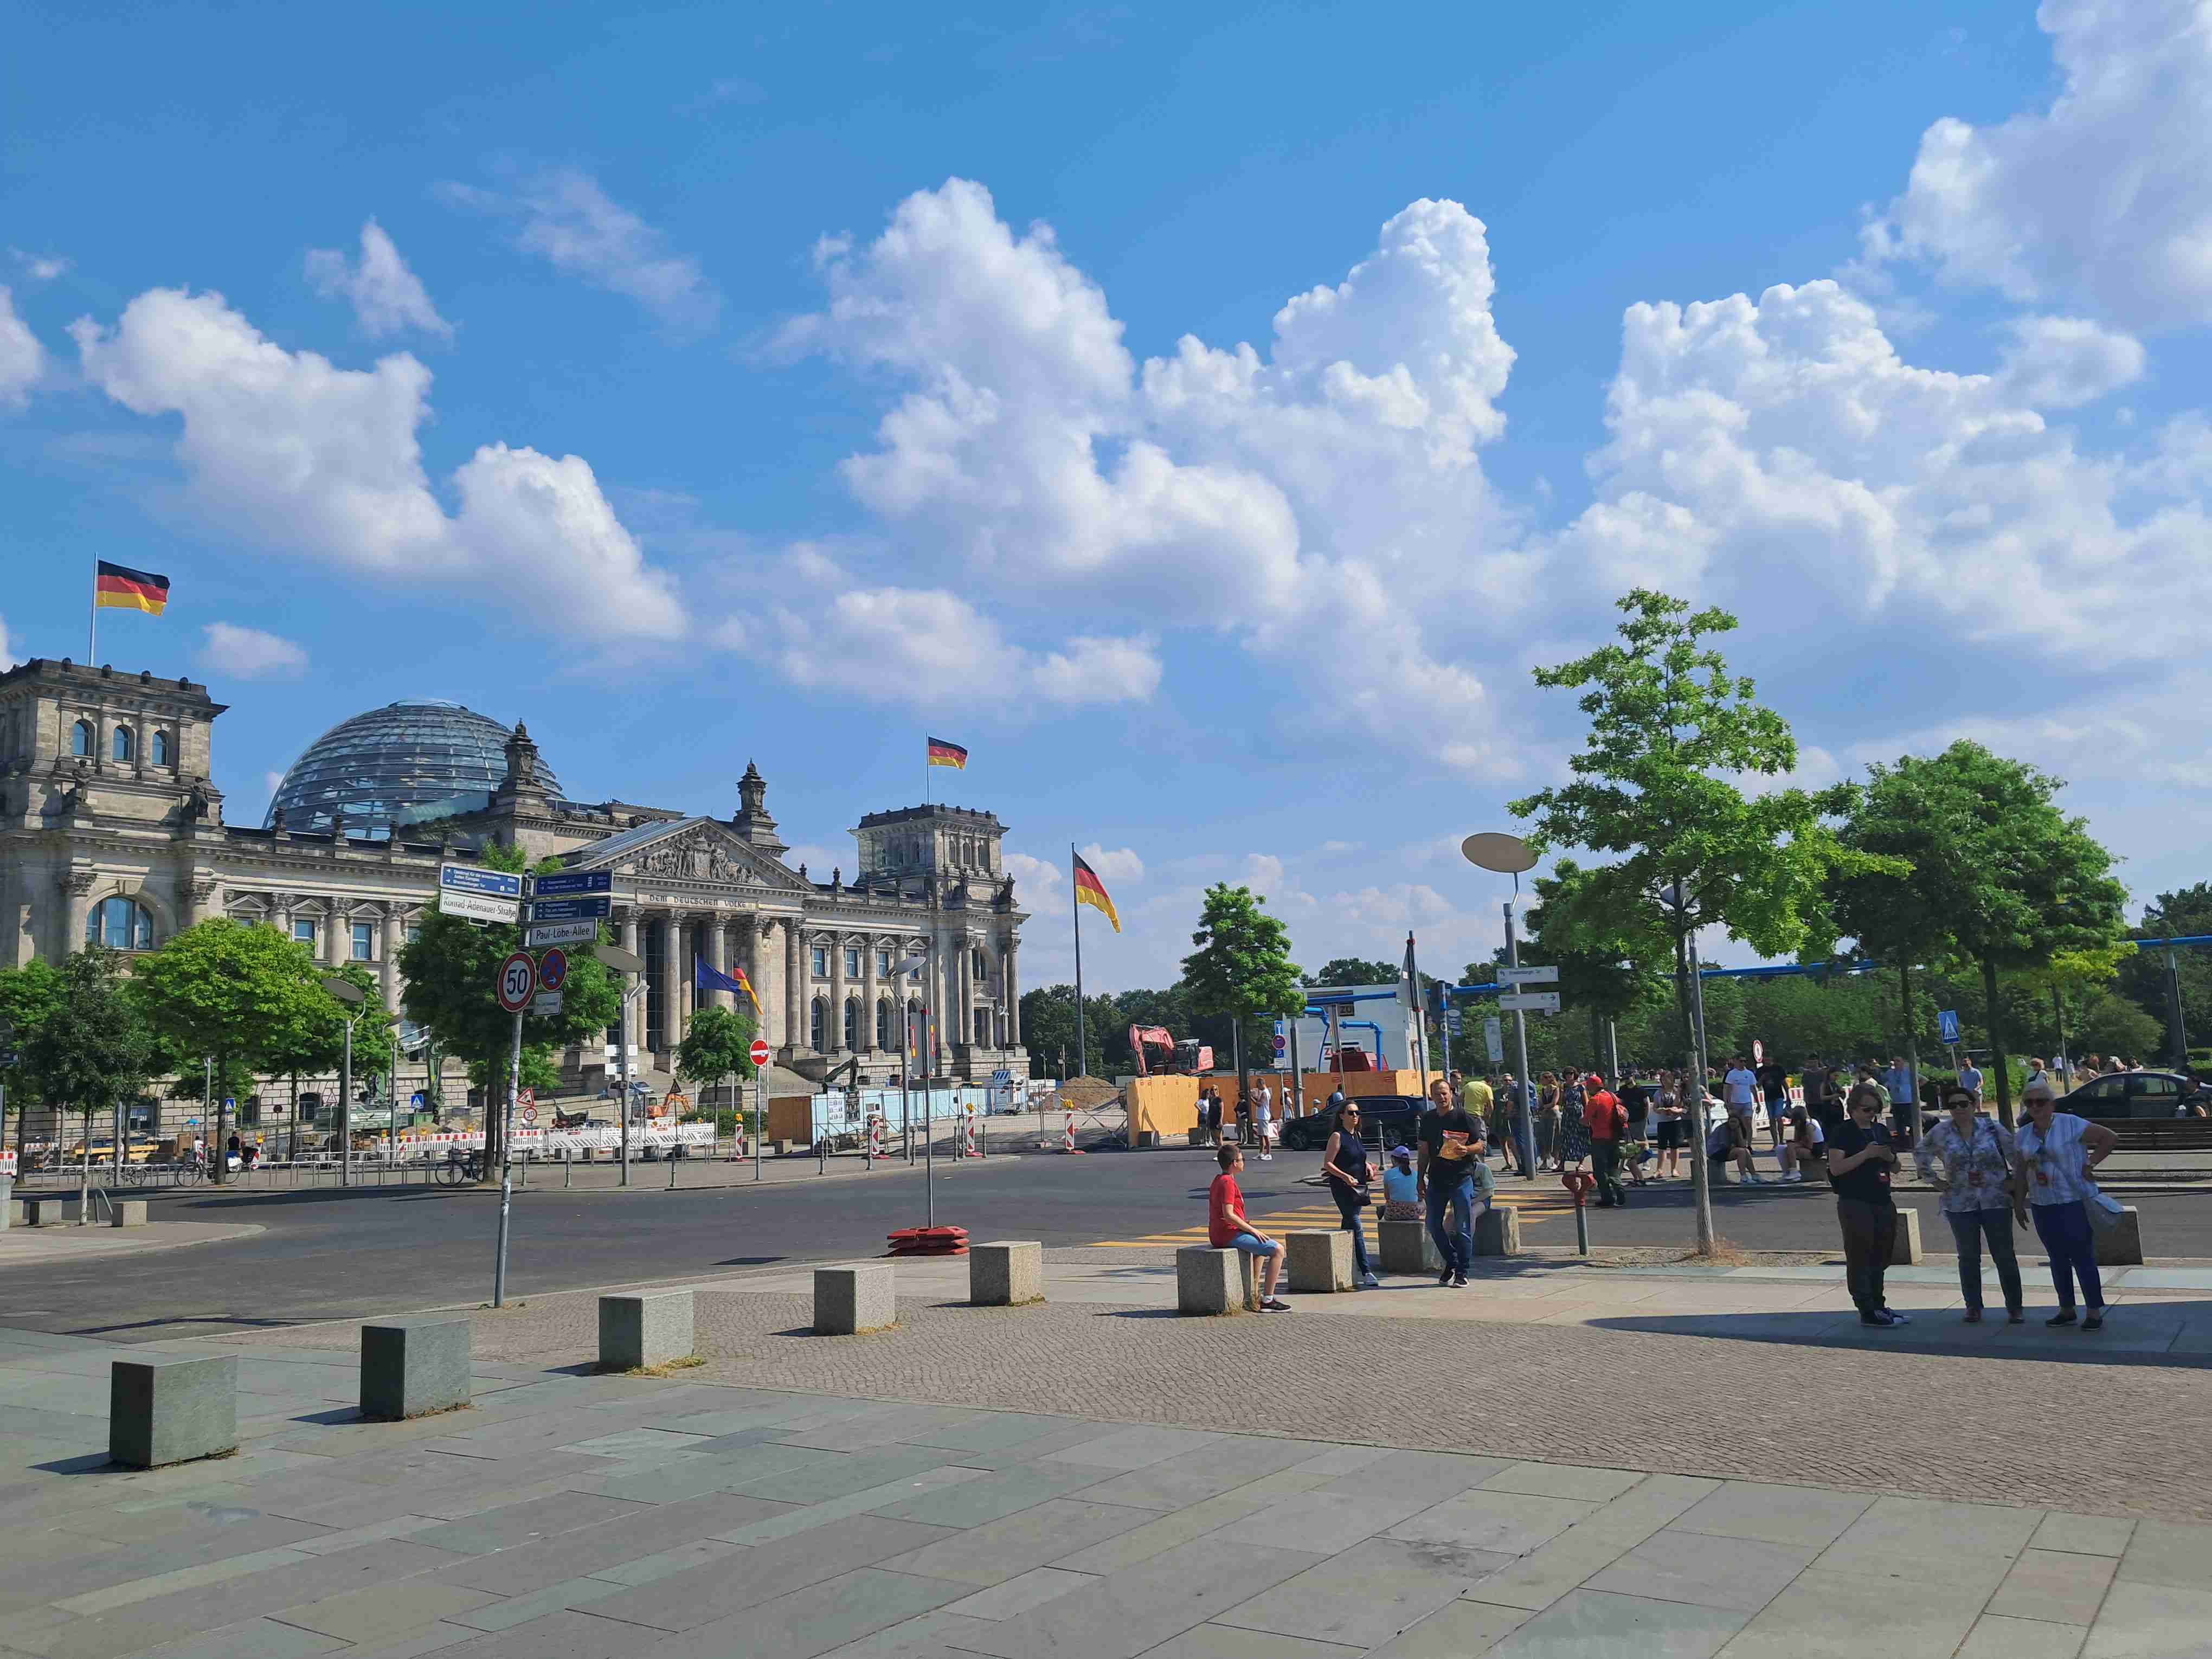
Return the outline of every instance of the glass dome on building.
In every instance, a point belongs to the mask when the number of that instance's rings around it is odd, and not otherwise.
[[[275,793],[263,827],[274,828],[280,811],[288,830],[328,831],[334,812],[343,810],[349,834],[389,837],[394,826],[444,815],[428,807],[456,812],[482,809],[504,775],[509,728],[457,702],[435,699],[402,700],[348,719],[323,734],[293,763]],[[538,785],[547,795],[560,795],[557,781],[541,761]]]

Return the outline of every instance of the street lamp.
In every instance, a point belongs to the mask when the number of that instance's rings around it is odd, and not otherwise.
[[[324,989],[347,1009],[341,1091],[340,1126],[341,1138],[341,1187],[350,1186],[351,1153],[350,1125],[352,1042],[357,1008],[366,1000],[365,994],[357,987],[341,977],[331,976],[321,981]]]
[[[1538,856],[1521,838],[1500,832],[1484,832],[1468,836],[1462,843],[1462,855],[1477,866],[1513,876],[1515,897],[1503,905],[1510,967],[1519,968],[1514,913],[1520,890],[1519,874],[1534,866]],[[1515,1130],[1523,1179],[1534,1180],[1535,1169],[1531,1094],[1524,1012],[1518,1006],[1513,1011],[1519,1072],[1515,1088]]]
[[[597,960],[631,978],[623,988],[618,1010],[617,1047],[619,1080],[618,1119],[621,1172],[618,1184],[627,1186],[629,1182],[629,1113],[630,1109],[629,1043],[629,1003],[643,985],[646,964],[640,955],[611,945],[596,945],[592,951]]]
[[[1656,884],[1653,895],[1674,917],[1678,997],[1688,1026],[1691,1075],[1682,1093],[1686,1120],[1694,1122],[1694,1143],[1692,1150],[1693,1209],[1699,1254],[1711,1255],[1715,1236],[1711,1211],[1711,1176],[1706,1142],[1709,1128],[1706,1107],[1707,1056],[1701,973],[1696,943],[1696,923],[1691,910],[1699,894],[1696,886],[1680,881]]]

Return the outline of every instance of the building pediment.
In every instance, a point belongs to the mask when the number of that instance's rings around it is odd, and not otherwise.
[[[566,864],[574,870],[607,870],[645,879],[757,889],[793,896],[809,896],[814,889],[787,867],[735,836],[717,819],[697,817],[640,826],[600,841],[568,855]]]

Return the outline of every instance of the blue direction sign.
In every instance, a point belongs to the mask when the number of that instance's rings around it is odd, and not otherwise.
[[[605,870],[542,875],[536,878],[533,892],[538,899],[577,895],[611,893],[611,872]]]
[[[520,874],[447,864],[441,866],[441,885],[444,890],[477,893],[491,896],[519,899],[522,893],[522,878]]]
[[[609,896],[602,895],[578,898],[535,899],[531,907],[532,922],[568,921],[605,918],[611,914],[611,902]]]

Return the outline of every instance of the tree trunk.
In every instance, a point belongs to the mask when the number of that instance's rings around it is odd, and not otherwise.
[[[1917,1145],[1921,1121],[1920,1103],[1922,1091],[1919,1085],[1916,1028],[1911,989],[1909,964],[1900,962],[1899,971],[1904,1039],[1907,1073],[1913,1100],[1910,1107],[1900,1109],[1899,1115],[1912,1143]]]
[[[211,1079],[208,1085],[209,1099],[204,1101],[203,1122],[212,1117],[214,1128],[211,1137],[211,1178],[216,1185],[227,1185],[228,1175],[227,1158],[228,1118],[227,1108],[221,1103],[228,1098],[221,1091],[227,1087],[227,1054],[218,1051]]]
[[[299,1073],[295,1070],[289,1074],[289,1145],[287,1160],[296,1163],[298,1153],[297,1134],[299,1114]]]
[[[1987,1006],[1986,1024],[1991,1051],[1991,1066],[1996,1078],[2000,1121],[2008,1128],[2014,1125],[2009,1079],[2008,1061],[2001,1030],[2001,1008],[1995,961],[1985,957],[1981,964]]]
[[[1704,1066],[1692,1007],[1686,934],[1678,927],[1675,933],[1676,987],[1686,1056],[1683,1088],[1678,1092],[1685,1112],[1682,1121],[1691,1160],[1697,1249],[1700,1255],[1711,1255],[1716,1237],[1712,1215],[1710,1164],[1706,1156]]]

